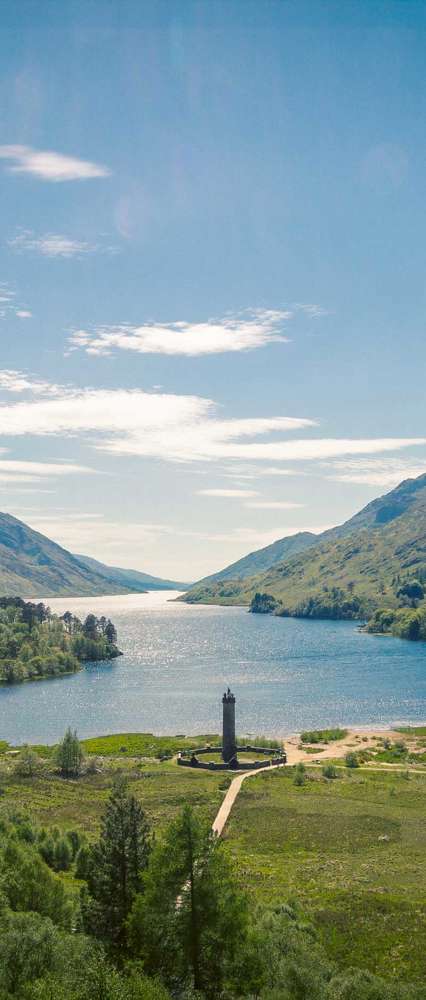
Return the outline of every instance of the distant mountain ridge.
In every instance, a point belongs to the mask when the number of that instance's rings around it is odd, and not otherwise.
[[[130,571],[111,568],[111,575],[107,575],[109,567],[87,557],[76,556],[10,514],[0,513],[0,596],[46,597],[65,596],[95,596],[134,593],[163,585],[163,589],[184,589],[178,584]],[[142,579],[147,581],[142,589]],[[131,585],[130,577],[134,578]]]
[[[249,604],[256,592],[267,593],[274,597],[278,605],[276,613],[316,617],[339,617],[339,610],[344,602],[348,617],[361,617],[380,607],[397,607],[399,586],[410,579],[417,578],[426,584],[426,473],[418,478],[404,481],[387,494],[374,500],[346,522],[317,536],[303,551],[289,553],[279,561],[274,561],[265,571],[241,578],[230,577],[227,568],[212,581],[201,581],[188,591],[184,599],[192,603]],[[258,554],[265,556],[265,549]]]
[[[135,592],[145,592],[148,590],[185,590],[190,586],[188,582],[184,583],[156,577],[149,574],[131,569],[112,566],[104,564],[93,558],[77,554],[76,558],[90,569],[109,580],[116,581],[120,586],[129,587]]]

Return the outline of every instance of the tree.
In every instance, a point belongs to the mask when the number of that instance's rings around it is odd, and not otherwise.
[[[81,771],[84,758],[83,751],[78,739],[76,731],[72,732],[70,726],[66,732],[64,738],[57,748],[56,755],[56,759],[60,772],[63,777],[78,777]]]
[[[87,639],[95,641],[99,639],[98,619],[92,614],[88,614],[83,624],[83,634]]]
[[[277,602],[272,594],[256,592],[250,604],[250,609],[251,613],[266,614],[272,613],[277,607]]]
[[[55,941],[57,937],[57,932],[50,919],[42,918],[37,913],[9,913],[6,924],[0,936],[0,989],[3,995],[3,989],[7,991],[7,995],[17,995],[22,996],[21,990],[29,981],[36,979],[45,973],[52,965]]]
[[[57,842],[55,846],[54,859],[54,866],[56,871],[66,871],[70,868],[72,861],[72,851],[68,838],[62,837]]]
[[[117,640],[117,633],[115,627],[112,622],[108,620],[105,626],[104,633],[105,637],[110,644],[115,644]]]
[[[420,582],[414,579],[415,580],[407,581],[397,592],[397,598],[406,598],[411,601],[412,607],[416,607],[416,601],[424,599],[424,589]]]
[[[172,989],[178,991],[188,986],[208,997],[217,997],[232,977],[235,960],[246,938],[248,923],[247,901],[235,885],[232,872],[222,844],[198,819],[189,807],[185,807],[176,821],[171,824],[162,843],[154,848],[145,880],[145,894],[136,898],[129,924],[130,945],[135,954],[143,958],[148,972],[159,972]]]
[[[2,864],[2,890],[12,910],[33,911],[51,919],[56,925],[67,928],[71,919],[72,905],[61,880],[50,869],[36,850],[26,845],[19,844],[11,837],[3,851]]]
[[[29,747],[24,747],[21,753],[15,769],[17,774],[22,777],[31,778],[36,774],[40,766],[40,758],[36,752]]]
[[[113,949],[124,946],[126,937],[125,925],[135,897],[143,888],[142,875],[147,866],[151,846],[150,831],[144,811],[133,795],[129,795],[125,781],[120,778],[115,784],[105,813],[102,820],[100,839],[89,851],[86,867],[88,894],[83,892],[82,899],[83,919],[87,930],[103,940]]]

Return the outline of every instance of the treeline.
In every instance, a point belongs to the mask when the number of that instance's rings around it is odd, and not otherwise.
[[[274,613],[279,616],[286,617],[297,617],[315,619],[348,620],[363,620],[371,613],[371,605],[364,599],[355,594],[352,586],[346,590],[336,587],[326,588],[320,593],[314,595],[302,601],[293,609],[288,609],[278,602],[271,593],[255,593],[250,605],[250,611],[254,613]]]
[[[312,925],[307,922],[296,903],[255,908],[241,888],[224,843],[216,838],[187,806],[162,835],[152,829],[140,804],[119,777],[108,802],[97,841],[88,846],[76,831],[61,832],[39,829],[25,817],[3,807],[0,817],[0,876],[2,896],[0,911],[0,1000],[230,1000],[426,1000],[424,987],[386,981],[360,969],[339,970],[327,957]],[[65,881],[57,872],[68,871]],[[80,880],[80,894],[73,876]]]
[[[426,640],[426,607],[422,606],[415,609],[404,608],[394,609],[380,609],[376,611],[367,626],[367,631],[371,633],[382,634],[387,634],[414,641]]]
[[[60,617],[54,614],[42,603],[35,604],[21,600],[21,598],[0,598],[0,682],[13,683],[76,672],[83,661],[110,659],[120,654],[116,644],[117,637],[115,627],[107,618],[97,618],[90,613],[83,623],[69,612]]]

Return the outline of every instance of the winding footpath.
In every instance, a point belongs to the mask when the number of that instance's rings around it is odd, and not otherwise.
[[[215,819],[212,825],[212,830],[217,836],[221,836],[233,806],[241,788],[242,784],[247,778],[263,773],[268,773],[271,771],[286,766],[283,764],[276,764],[265,768],[265,767],[250,771],[248,771],[238,774],[232,781],[229,787]]]

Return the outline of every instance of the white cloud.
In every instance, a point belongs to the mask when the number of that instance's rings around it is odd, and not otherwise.
[[[102,165],[68,156],[52,151],[44,151],[36,150],[26,146],[18,145],[1,145],[0,150],[0,158],[11,161],[12,165],[8,167],[10,173],[28,173],[48,182],[59,182],[106,177],[112,172],[106,167]]]
[[[62,234],[48,233],[37,236],[30,230],[23,230],[7,242],[10,247],[18,252],[31,251],[51,258],[60,257],[64,258],[79,257],[93,253],[102,252],[110,253],[115,252],[115,248],[73,239]]]
[[[20,371],[12,369],[4,369],[0,371],[0,390],[19,394],[23,392],[30,392],[36,395],[41,395],[56,396],[64,391],[64,387],[59,386],[37,378]]]
[[[422,461],[406,460],[399,458],[373,459],[366,459],[334,462],[326,464],[333,470],[329,477],[335,481],[361,485],[374,486],[393,487],[399,484],[403,479],[414,478],[426,473],[426,459]]]
[[[258,501],[252,502],[250,501],[245,504],[246,507],[253,509],[266,509],[270,510],[279,509],[299,509],[304,507],[305,505],[300,503],[284,501]]]
[[[22,319],[30,318],[32,314],[28,309],[17,303],[16,298],[16,293],[8,284],[0,282],[0,318],[3,319],[13,314]]]
[[[252,497],[258,495],[256,491],[243,489],[203,489],[196,491],[196,494],[202,496],[225,498],[233,498]]]
[[[137,326],[126,325],[98,327],[93,331],[80,330],[75,332],[70,339],[70,350],[83,349],[87,354],[97,356],[109,356],[116,350],[132,351],[144,354],[154,354],[196,356],[252,350],[276,342],[286,343],[289,339],[281,334],[282,324],[293,315],[288,311],[270,310],[254,310],[238,316],[228,316],[221,319],[195,323],[180,321],[164,324],[156,323]]]
[[[321,318],[329,314],[328,310],[317,304],[303,303],[295,303],[292,307],[297,311],[299,311],[307,315],[312,318]]]
[[[68,463],[60,463],[40,462],[21,460],[5,460],[0,458],[0,481],[19,484],[26,482],[40,482],[46,477],[58,477],[79,474],[85,474],[92,473],[95,471],[84,465]]]
[[[373,438],[369,439],[309,438],[257,440],[267,435],[305,430],[315,427],[315,422],[306,418],[280,416],[223,420],[217,418],[217,409],[212,401],[202,397],[145,392],[141,390],[80,390],[55,388],[54,398],[22,401],[0,405],[0,434],[14,436],[79,436],[97,449],[120,455],[130,455],[157,458],[175,462],[211,461],[227,459],[249,462],[289,461],[294,462],[332,459],[354,455],[371,455],[401,450],[408,447],[426,444],[426,438]]]

